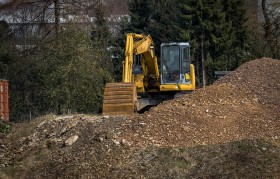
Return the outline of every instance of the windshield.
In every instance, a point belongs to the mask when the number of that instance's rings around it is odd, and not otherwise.
[[[179,55],[180,50],[179,46],[175,45],[171,45],[173,46],[164,46],[162,49],[162,77],[163,83],[178,83],[180,79],[180,64]]]
[[[163,47],[163,63],[168,70],[179,70],[179,46],[165,46],[167,47]]]

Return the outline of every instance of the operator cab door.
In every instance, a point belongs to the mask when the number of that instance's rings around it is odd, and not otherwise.
[[[181,66],[180,75],[180,84],[189,84],[191,83],[190,70],[190,63],[191,65],[190,56],[190,48],[188,43],[181,43],[180,49],[181,49],[180,53],[181,55],[180,62]]]
[[[162,44],[161,49],[161,84],[190,84],[190,50],[189,43],[181,42],[180,43],[176,43]]]

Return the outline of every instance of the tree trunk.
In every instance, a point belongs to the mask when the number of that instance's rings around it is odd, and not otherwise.
[[[269,52],[271,57],[275,58],[276,54],[275,56],[274,49],[275,47],[273,43],[272,29],[272,25],[271,20],[269,16],[267,6],[267,2],[266,0],[262,0],[261,7],[262,5],[262,10],[265,22],[263,28],[264,26],[264,37],[266,40],[269,48]]]
[[[269,37],[271,32],[271,24],[270,19],[267,12],[266,3],[267,1],[266,0],[262,0],[262,5],[261,3],[262,8],[262,12],[264,17],[265,22],[264,27],[265,33],[265,37]]]
[[[200,54],[197,52],[199,52],[199,48],[198,50],[199,46],[198,48],[196,48],[197,53],[196,56],[196,76],[199,88],[201,85],[201,81],[200,74],[201,67],[200,63],[201,65]]]
[[[60,9],[59,0],[54,0],[55,15],[55,30],[56,36],[58,34],[60,27]]]
[[[204,60],[205,62],[204,49],[204,40],[202,37],[201,46],[201,57],[202,71],[202,80],[203,88],[207,87],[206,86],[206,78],[205,69],[205,65]]]

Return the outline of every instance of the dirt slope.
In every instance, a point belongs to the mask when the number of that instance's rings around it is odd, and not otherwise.
[[[119,136],[134,145],[145,146],[152,144],[159,146],[191,146],[203,144],[215,144],[244,139],[250,139],[262,137],[268,138],[280,135],[280,61],[271,59],[258,59],[245,64],[227,76],[221,79],[214,84],[203,89],[199,89],[191,94],[175,100],[167,101],[152,109],[143,115],[130,118],[127,125],[126,131]]]
[[[276,104],[279,108],[280,102],[280,65],[279,60],[275,60],[267,58],[261,58],[263,59],[258,59],[244,64],[234,71],[218,81],[214,84],[231,83],[238,86],[245,87],[252,91],[259,98],[261,103],[272,104]]]
[[[165,102],[143,114],[129,117],[109,117],[81,115],[67,116],[45,116],[29,124],[14,124],[12,133],[7,136],[1,135],[0,148],[0,178],[280,178],[280,172],[280,61],[271,59],[258,59],[242,65],[235,71],[204,89],[199,89],[192,93],[176,99]]]

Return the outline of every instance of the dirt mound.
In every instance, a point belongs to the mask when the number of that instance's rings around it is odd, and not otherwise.
[[[280,75],[280,61],[269,59],[259,59],[247,63],[214,84],[203,89],[198,89],[192,93],[176,99],[164,102],[144,114],[127,117],[92,116],[84,115],[62,116],[46,116],[29,124],[15,124],[10,135],[3,135],[0,141],[0,178],[279,178],[280,174],[280,94],[279,83]]]
[[[7,174],[11,178],[99,178],[104,178],[111,170],[110,166],[116,166],[120,159],[126,154],[127,147],[121,144],[115,137],[115,130],[121,127],[120,125],[127,118],[121,117],[111,117],[113,118],[98,116],[77,115],[69,116],[53,116],[51,115],[40,118],[28,125],[22,125],[16,124],[13,129],[12,133],[6,137],[5,141],[0,141],[0,178],[10,178],[6,176]]]
[[[138,146],[147,146],[153,144],[159,146],[192,146],[202,144],[215,144],[244,139],[249,139],[263,137],[272,138],[280,136],[280,88],[280,61],[271,59],[259,59],[247,63],[243,65],[235,71],[220,80],[214,84],[203,89],[199,89],[191,94],[186,95],[181,98],[169,101],[166,101],[143,115],[130,118],[124,132],[119,136],[132,144]]]
[[[76,115],[62,117],[58,116],[45,116],[43,120],[33,122],[32,126],[24,126],[25,129],[17,129],[16,133],[30,131],[26,134],[21,134],[21,137],[14,136],[10,139],[11,143],[5,143],[1,145],[0,164],[0,178],[92,178],[235,178],[278,178],[280,170],[280,148],[273,143],[262,140],[247,140],[231,142],[215,145],[198,145],[194,147],[163,147],[151,146],[143,148],[134,149],[130,147],[126,141],[118,141],[117,135],[123,126],[125,118],[110,118],[95,116]],[[72,145],[65,145],[65,142],[74,135],[79,137]]]
[[[245,63],[236,70],[232,72],[226,76],[217,81],[215,84],[227,83],[231,83],[235,85],[245,87],[252,91],[260,100],[260,102],[267,103],[271,103],[280,106],[280,64],[279,60],[271,59],[267,58],[259,59]]]

